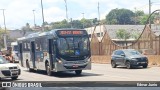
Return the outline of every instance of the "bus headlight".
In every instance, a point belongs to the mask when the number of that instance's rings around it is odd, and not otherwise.
[[[88,58],[87,61],[90,62],[91,60],[91,58]]]
[[[62,64],[62,61],[60,60],[58,60],[58,63]]]

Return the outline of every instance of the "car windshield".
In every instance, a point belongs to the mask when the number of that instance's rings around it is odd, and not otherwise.
[[[135,50],[127,50],[123,52],[126,52],[124,53],[130,56],[133,55],[141,55],[141,53]]]
[[[0,57],[0,64],[4,64],[8,62],[6,59],[1,56]]]
[[[77,56],[81,55],[85,55],[89,53],[89,41],[87,37],[67,37],[65,38],[59,38],[58,41],[58,45],[59,53],[62,55],[74,55],[72,56],[77,55],[75,56],[79,55]]]

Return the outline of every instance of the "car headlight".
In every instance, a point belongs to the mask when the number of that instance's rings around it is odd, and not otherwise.
[[[137,61],[137,59],[133,58],[130,60]]]
[[[9,68],[4,66],[2,67],[0,67],[0,70],[9,70]]]
[[[17,68],[20,69],[20,66],[17,65]]]

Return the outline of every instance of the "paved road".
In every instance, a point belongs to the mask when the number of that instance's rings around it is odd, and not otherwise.
[[[32,72],[28,72],[26,68],[22,68],[21,66],[22,72],[22,73],[19,77],[17,81],[160,81],[160,67],[149,67],[145,69],[141,68],[142,67],[131,69],[126,69],[125,67],[111,68],[110,64],[92,64],[92,70],[84,70],[81,76],[76,76],[74,72],[67,72],[59,73],[55,73],[51,76],[47,76],[45,73],[45,71]],[[10,79],[4,79],[1,81],[10,81]]]
[[[45,73],[45,71],[32,72],[28,72],[26,68],[21,67],[22,71],[22,73],[18,79],[18,80],[15,81],[95,81],[93,82],[98,81],[160,81],[160,77],[159,79],[160,73],[160,67],[149,67],[145,69],[141,68],[142,67],[131,69],[126,69],[125,67],[111,68],[110,64],[92,64],[92,70],[84,70],[81,76],[76,76],[74,72],[68,72],[58,73],[54,73],[53,76],[47,76]],[[46,88],[48,87],[38,88],[29,88],[32,90],[152,90],[159,90],[160,87],[99,87],[93,86],[95,87],[54,87]],[[9,88],[5,90],[28,90],[28,88]],[[5,81],[11,81],[11,79],[3,79],[2,82]]]

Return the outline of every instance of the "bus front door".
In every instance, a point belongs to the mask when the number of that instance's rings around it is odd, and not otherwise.
[[[53,46],[53,39],[49,39],[49,53],[50,65],[52,71],[54,67],[53,63],[54,59]]]
[[[32,65],[33,68],[36,68],[35,57],[35,44],[32,40],[31,45],[31,62],[33,63],[29,65]]]

